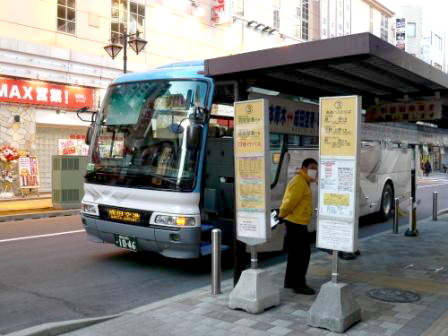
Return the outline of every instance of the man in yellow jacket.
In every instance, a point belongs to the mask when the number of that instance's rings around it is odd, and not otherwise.
[[[287,230],[285,242],[288,255],[287,265],[285,279],[285,288],[291,288],[297,293],[309,295],[315,294],[315,290],[307,286],[305,278],[310,258],[310,244],[308,234],[308,225],[313,212],[312,199],[312,193],[310,187],[310,182],[317,179],[317,163],[315,159],[310,158],[303,161],[302,167],[298,173],[290,181],[287,186],[280,208],[279,216],[286,225]]]

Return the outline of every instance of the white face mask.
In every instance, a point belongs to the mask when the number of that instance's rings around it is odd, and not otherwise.
[[[312,180],[316,180],[317,174],[317,170],[315,169],[307,169],[307,174]]]

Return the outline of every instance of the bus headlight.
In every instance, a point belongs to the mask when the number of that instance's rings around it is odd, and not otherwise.
[[[97,216],[99,216],[98,204],[93,204],[81,202],[81,212],[85,214]]]
[[[193,227],[196,225],[196,221],[194,217],[181,216],[161,215],[157,215],[155,218],[154,222],[155,224],[171,226],[184,227]]]

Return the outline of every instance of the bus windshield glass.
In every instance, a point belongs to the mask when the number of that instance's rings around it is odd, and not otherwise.
[[[104,101],[102,110],[96,123],[96,130],[91,152],[94,169],[90,169],[86,177],[86,182],[138,188],[177,190],[180,191],[191,191],[194,187],[203,126],[203,122],[197,116],[203,113],[207,97],[208,85],[206,81],[190,80],[153,80],[114,85],[110,87]]]

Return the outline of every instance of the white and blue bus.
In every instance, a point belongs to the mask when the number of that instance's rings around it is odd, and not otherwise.
[[[215,114],[214,97],[222,94],[212,79],[203,75],[203,62],[184,62],[141,73],[126,74],[114,80],[108,89],[99,112],[89,129],[90,159],[85,179],[82,207],[82,221],[89,238],[96,242],[110,243],[134,251],[144,250],[156,252],[171,258],[194,258],[210,253],[210,230],[215,227],[223,229],[223,245],[233,244],[234,228],[234,172],[232,107],[228,112]],[[317,156],[318,105],[271,97],[270,101],[271,143],[270,157],[271,167],[271,210],[278,209],[287,181],[305,156]],[[365,159],[361,164],[365,171],[361,171],[361,215],[379,211],[386,219],[392,210],[394,197],[406,198],[410,195],[411,155],[406,148],[384,146],[384,138],[383,144],[370,141],[365,144]],[[278,225],[269,249],[274,250],[283,248],[284,227]],[[248,95],[258,99],[263,90]],[[388,163],[387,155],[394,159],[395,164]]]

